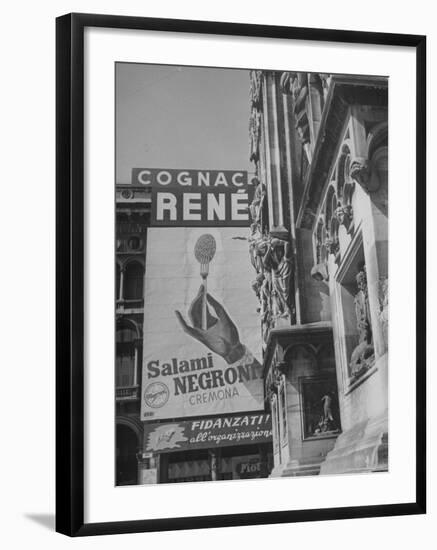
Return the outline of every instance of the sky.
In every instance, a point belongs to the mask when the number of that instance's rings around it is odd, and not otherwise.
[[[248,122],[249,118],[249,71],[244,70],[140,64],[116,63],[116,183],[128,184],[131,180],[131,168],[163,168],[233,170],[252,170],[249,160]]]

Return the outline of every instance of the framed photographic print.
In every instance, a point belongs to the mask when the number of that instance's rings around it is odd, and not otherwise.
[[[57,19],[57,531],[73,536],[425,513],[425,37],[418,36],[70,13]]]

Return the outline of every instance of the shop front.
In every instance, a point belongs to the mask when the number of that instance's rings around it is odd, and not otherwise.
[[[150,464],[157,465],[156,483],[171,483],[244,479],[268,477],[273,466],[272,447],[272,428],[270,415],[261,413],[235,416],[226,416],[178,421],[169,423],[144,424],[144,456],[154,457],[144,463],[144,468],[148,468]],[[150,479],[145,470],[140,478]]]

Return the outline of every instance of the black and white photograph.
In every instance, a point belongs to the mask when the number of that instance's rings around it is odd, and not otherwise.
[[[115,478],[117,486],[351,474],[375,476],[389,471],[389,283],[388,104],[390,79],[385,75],[300,72],[284,71],[118,62],[115,66],[115,377]]]
[[[431,2],[417,0],[409,10],[392,1],[369,0],[354,6],[348,0],[296,2],[254,0],[243,2],[73,0],[44,3],[6,3],[2,33],[2,146],[3,341],[1,547],[6,549],[111,550],[126,546],[164,550],[270,550],[274,547],[347,550],[432,548],[437,517],[436,435],[437,346],[433,345],[437,255],[432,253],[437,185],[427,185],[427,157],[437,146],[436,104],[432,92],[437,82],[437,33]]]

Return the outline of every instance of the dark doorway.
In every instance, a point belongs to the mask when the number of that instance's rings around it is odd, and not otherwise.
[[[117,425],[116,432],[116,485],[133,485],[137,484],[137,457],[138,441],[136,433],[130,427],[123,425]]]

